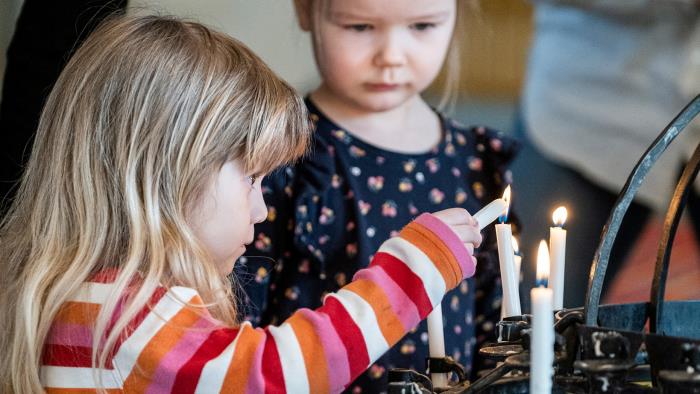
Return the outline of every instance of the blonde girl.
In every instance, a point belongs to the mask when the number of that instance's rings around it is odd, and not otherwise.
[[[322,83],[305,100],[315,125],[312,153],[305,160],[264,182],[269,212],[268,222],[256,228],[256,238],[249,255],[270,256],[275,263],[248,258],[245,264],[256,279],[247,286],[262,323],[282,321],[300,307],[318,307],[326,293],[337,291],[360,269],[366,268],[383,240],[399,232],[402,226],[420,213],[459,206],[473,212],[500,195],[509,181],[508,164],[514,153],[513,141],[485,127],[464,127],[429,105],[420,95],[435,79],[442,68],[446,68],[448,97],[457,83],[459,46],[464,34],[460,14],[469,11],[469,0],[294,0],[300,27],[310,34]],[[492,241],[480,251],[481,263],[475,280],[464,283],[448,296],[443,306],[448,354],[471,368],[484,368],[473,356],[476,343],[494,339],[494,327],[499,318],[500,294],[497,263]],[[350,388],[356,392],[376,392],[385,388],[387,372],[392,366],[424,370],[428,335],[423,325],[406,337]]]
[[[260,189],[261,177],[278,166],[296,159],[305,152],[310,133],[302,101],[243,44],[196,23],[152,16],[112,18],[85,41],[61,74],[42,113],[34,148],[17,197],[0,227],[1,286],[0,384],[3,392],[17,393],[106,391],[111,392],[283,392],[337,392],[429,312],[447,290],[457,285],[474,268],[471,253],[481,240],[473,219],[462,209],[424,215],[383,246],[372,267],[358,274],[357,280],[333,296],[318,311],[302,310],[280,326],[260,329],[236,321],[236,304],[227,275],[253,235],[253,226],[267,215]]]

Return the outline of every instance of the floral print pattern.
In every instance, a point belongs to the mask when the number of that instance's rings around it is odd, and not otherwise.
[[[337,290],[350,281],[356,271],[366,266],[380,244],[390,237],[421,212],[432,212],[459,205],[472,213],[501,194],[505,187],[504,180],[511,179],[506,168],[516,150],[515,142],[500,133],[481,127],[467,128],[441,116],[444,135],[440,144],[424,154],[401,154],[381,149],[365,142],[335,124],[307,100],[316,129],[312,154],[294,167],[279,171],[266,178],[263,184],[269,211],[268,221],[257,226],[255,240],[237,266],[247,300],[242,312],[245,318],[259,324],[273,324],[283,320],[298,308],[320,306],[324,295]],[[484,233],[484,242],[478,254],[479,263],[475,277],[467,279],[443,299],[446,352],[468,368],[482,369],[486,364],[474,354],[475,344],[495,340],[493,329],[499,317],[501,293],[493,229]],[[358,393],[387,391],[387,370],[397,367],[425,370],[425,359],[428,355],[426,323],[422,322],[364,374],[349,386],[347,392]]]

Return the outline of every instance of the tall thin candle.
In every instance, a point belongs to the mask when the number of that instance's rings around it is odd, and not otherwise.
[[[442,317],[442,307],[439,303],[427,317],[428,337],[429,353],[431,358],[440,358],[445,357],[444,332]],[[473,218],[477,220],[480,230],[481,230],[501,216],[507,208],[507,203],[502,199],[496,199],[474,214]],[[434,387],[447,387],[448,379],[447,374],[441,373],[432,373],[431,378]]]
[[[502,313],[505,317],[521,315],[521,310],[518,289],[518,281],[515,272],[514,254],[512,244],[512,232],[511,225],[507,223],[507,211],[499,220],[500,223],[495,226],[496,230],[497,241],[503,296],[502,307],[504,310]],[[509,185],[503,195],[503,199],[510,205],[511,190]]]
[[[554,224],[550,229],[550,234],[549,247],[550,253],[551,275],[549,279],[549,286],[553,292],[553,304],[554,310],[559,310],[563,308],[563,301],[565,282],[565,256],[567,232],[563,227],[567,217],[567,212],[566,208],[562,206],[557,208],[553,213],[552,217]]]
[[[552,384],[554,349],[553,307],[552,309],[553,295],[552,289],[545,287],[549,271],[549,253],[546,242],[542,240],[538,249],[536,287],[531,290],[532,315],[532,327],[530,352],[530,393],[537,394],[551,393]]]

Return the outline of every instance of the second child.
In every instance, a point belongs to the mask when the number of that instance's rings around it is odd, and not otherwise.
[[[315,127],[312,153],[297,165],[271,177],[263,184],[269,211],[268,222],[256,228],[256,239],[247,254],[273,258],[267,261],[250,257],[244,260],[252,276],[246,288],[252,302],[247,315],[267,324],[282,321],[298,308],[319,306],[324,296],[346,285],[357,271],[368,265],[382,240],[397,234],[401,226],[419,213],[458,205],[473,213],[502,193],[510,178],[506,167],[516,151],[512,141],[485,127],[464,127],[428,105],[421,96],[446,63],[448,78],[457,74],[460,22],[458,16],[465,2],[453,0],[348,0],[297,0],[295,4],[300,27],[311,34],[322,83],[305,99]],[[499,270],[493,247],[496,238],[487,234],[475,278],[464,282],[443,300],[447,353],[469,368],[484,368],[474,357],[475,344],[492,339],[500,308]],[[385,374],[392,366],[424,370],[427,353],[427,334],[424,322],[351,386],[352,391],[376,392],[386,388]]]

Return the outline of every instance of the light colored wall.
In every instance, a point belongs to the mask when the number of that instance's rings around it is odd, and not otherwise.
[[[308,35],[302,32],[297,25],[291,0],[129,0],[130,7],[148,12],[154,12],[191,18],[223,31],[245,43],[265,61],[275,71],[296,88],[304,92],[314,87],[318,81]]]
[[[129,0],[130,7],[141,12],[152,12],[194,19],[223,31],[242,41],[265,60],[271,68],[298,89],[305,92],[314,87],[318,82],[317,76],[308,35],[300,31],[296,23],[291,0]],[[6,53],[23,0],[0,0],[0,75],[4,75]],[[0,77],[0,89],[3,81]]]
[[[513,103],[518,97],[530,28],[529,7],[523,0],[503,0],[496,2],[480,0],[481,6],[469,13],[465,21],[467,30],[463,45],[463,74],[460,86],[461,96],[465,99],[458,105],[455,117],[467,123],[483,123],[507,129],[510,123]],[[196,20],[218,29],[241,40],[266,61],[271,68],[304,94],[318,84],[318,79],[308,34],[301,32],[297,25],[291,0],[128,0],[133,11],[174,15]],[[0,72],[4,72],[5,53],[23,0],[0,0]],[[427,96],[438,96],[439,92],[432,90]]]

